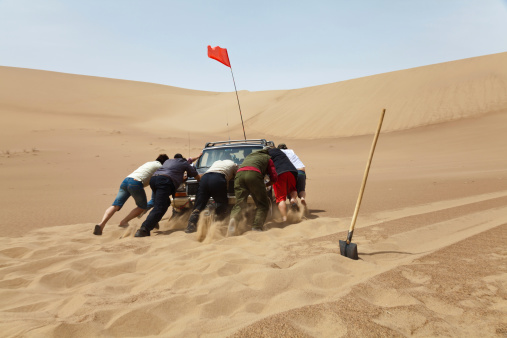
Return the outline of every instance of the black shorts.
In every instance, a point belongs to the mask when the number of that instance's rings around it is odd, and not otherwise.
[[[304,171],[300,170],[298,170],[298,174],[297,179],[296,186],[298,194],[303,191],[305,191],[306,185],[306,174]]]

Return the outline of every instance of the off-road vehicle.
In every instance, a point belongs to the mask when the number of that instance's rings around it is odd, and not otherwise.
[[[229,159],[235,162],[238,166],[241,165],[245,157],[254,151],[262,149],[267,146],[274,146],[274,142],[263,139],[250,139],[246,140],[234,140],[213,142],[209,142],[205,144],[202,155],[194,164],[199,174],[204,174],[211,166],[215,161]],[[188,211],[193,210],[199,183],[195,178],[188,178],[185,182],[180,185],[172,199],[173,212],[173,216],[184,215]],[[228,196],[230,209],[236,202],[234,191],[234,182],[232,179],[228,185]],[[266,190],[272,206],[274,203],[274,195],[271,186]],[[213,207],[214,202],[212,197],[207,205]],[[249,195],[248,203],[253,204],[253,199]]]

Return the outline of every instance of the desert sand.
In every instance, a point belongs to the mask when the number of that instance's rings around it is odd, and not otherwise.
[[[507,337],[507,52],[299,89],[257,92],[239,91],[247,138],[263,138],[288,144],[306,164],[309,216],[285,227],[268,220],[263,233],[246,232],[236,237],[223,238],[220,224],[212,224],[206,233],[184,234],[184,225],[165,217],[151,237],[133,238],[133,234],[145,218],[132,220],[128,228],[119,228],[118,223],[135,204],[131,199],[109,222],[102,236],[93,236],[92,229],[112,202],[123,178],[144,162],[154,160],[159,153],[197,155],[207,141],[243,138],[235,94],[198,91],[154,84],[0,66],[0,200],[2,207],[0,261],[0,328],[4,337],[126,337],[137,336],[220,337],[469,336]],[[338,241],[346,238],[380,113],[387,109],[352,241],[359,246],[358,262],[339,255]]]

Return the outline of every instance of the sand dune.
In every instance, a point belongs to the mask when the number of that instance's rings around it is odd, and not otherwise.
[[[91,235],[93,227],[113,200],[122,179],[140,165],[162,152],[196,155],[206,141],[242,137],[234,93],[212,93],[151,84],[6,67],[0,67],[0,123],[1,235],[0,260],[0,327],[5,337],[178,336],[300,336],[331,337],[354,336],[505,336],[507,332],[507,206],[507,52],[302,89],[262,92],[239,92],[248,137],[287,142],[307,165],[310,217],[284,227],[270,220],[264,233],[245,232],[240,236],[224,239],[222,223],[206,227],[202,218],[198,234],[184,234],[183,224],[163,219],[160,230],[143,239],[131,237],[143,220],[133,220],[127,229],[116,226],[133,204],[132,200],[110,221],[101,237]],[[346,238],[374,131],[382,108],[387,108],[385,123],[377,147],[353,240],[359,246],[359,262],[339,256],[338,240]]]
[[[374,131],[379,107],[389,107],[389,112],[383,128],[384,132],[408,129],[467,117],[478,116],[486,113],[505,110],[507,105],[507,52],[484,57],[461,60],[372,76],[330,84],[284,92],[278,102],[270,104],[268,108],[249,121],[248,125],[258,130],[273,129],[287,121],[292,121],[283,128],[278,128],[271,134],[279,137],[298,138],[326,138],[370,134]]]
[[[326,138],[370,134],[376,123],[376,114],[381,107],[389,107],[389,114],[384,126],[384,131],[402,130],[505,110],[507,105],[507,53],[491,55],[421,67],[308,88],[263,92],[253,92],[243,91],[239,93],[246,126],[249,133],[296,139]],[[55,119],[67,116],[93,118],[99,120],[108,119],[136,129],[149,130],[153,133],[189,130],[181,125],[183,121],[200,121],[192,124],[192,132],[211,133],[216,132],[225,133],[228,120],[231,129],[238,129],[239,115],[234,93],[217,93],[189,90],[146,83],[87,77],[50,72],[0,67],[0,74],[4,79],[0,94],[1,109],[5,111],[46,113]]]

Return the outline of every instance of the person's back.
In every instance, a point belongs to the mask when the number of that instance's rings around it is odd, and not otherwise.
[[[292,163],[298,170],[302,170],[305,169],[305,165],[304,164],[295,153],[292,149],[281,149],[286,155]]]
[[[144,187],[148,186],[151,176],[163,165],[158,161],[152,161],[146,163],[142,165],[129,175],[126,177],[130,177],[142,182]]]
[[[269,153],[265,148],[261,150],[255,151],[250,154],[246,156],[238,171],[243,171],[247,168],[257,168],[262,175],[266,175],[267,171],[268,163],[270,159]]]
[[[285,153],[279,149],[273,148],[269,150],[269,154],[274,163],[276,170],[278,175],[288,172],[296,173],[297,175],[297,169],[292,163]]]
[[[207,173],[211,173],[211,172],[224,174],[227,181],[228,181],[232,179],[236,173],[238,169],[238,165],[234,162],[231,160],[216,160],[212,165],[206,172]]]
[[[176,190],[183,181],[183,175],[186,170],[188,177],[194,177],[198,174],[195,168],[189,164],[187,160],[183,158],[173,158],[175,159],[170,159],[165,162],[154,174],[154,176],[162,175],[171,178]]]

